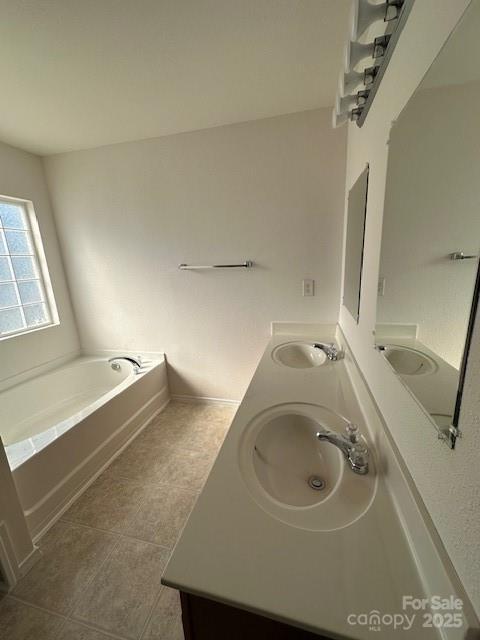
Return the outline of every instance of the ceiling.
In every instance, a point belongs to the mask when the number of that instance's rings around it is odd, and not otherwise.
[[[0,0],[0,75],[3,89],[0,104],[0,141],[43,155],[177,133],[333,105],[348,25],[350,0]]]

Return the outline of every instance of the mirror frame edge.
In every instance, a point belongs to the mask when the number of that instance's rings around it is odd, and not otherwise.
[[[475,326],[479,304],[480,292],[480,260],[477,267],[477,274],[473,293],[465,342],[459,374],[459,380],[457,390],[456,399],[452,423],[446,435],[450,449],[455,449],[457,438],[462,436],[459,427],[459,420],[460,416],[462,399],[465,385],[468,362]]]
[[[348,206],[350,193],[364,173],[366,173],[365,200],[364,204],[363,221],[362,245],[358,292],[357,310],[355,316],[344,302],[344,290],[342,295],[341,304],[347,311],[358,326],[360,321],[360,317],[362,294],[362,286],[364,282],[365,245],[366,229],[367,219],[368,199],[370,172],[370,162],[366,162],[364,167],[355,180],[351,188],[348,192],[346,204],[347,214],[345,229],[345,242],[348,234]],[[345,279],[345,272],[342,277]],[[344,259],[346,260],[346,254]]]

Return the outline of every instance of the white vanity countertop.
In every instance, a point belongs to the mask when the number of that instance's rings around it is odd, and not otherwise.
[[[356,422],[364,434],[367,430],[343,361],[329,362],[309,370],[288,368],[274,362],[271,356],[272,349],[279,344],[300,339],[321,342],[332,342],[333,335],[317,335],[311,336],[277,335],[270,340],[237,413],[209,477],[163,575],[162,582],[169,586],[274,618],[319,634],[323,633],[334,638],[366,639],[400,637],[422,639],[440,637],[433,629],[414,626],[415,631],[393,631],[392,625],[374,633],[366,626],[348,624],[349,614],[367,614],[375,610],[382,614],[402,614],[402,595],[425,597],[415,563],[384,481],[379,473],[377,492],[369,510],[358,520],[345,528],[333,531],[311,531],[293,527],[274,518],[257,505],[242,477],[239,465],[239,444],[245,428],[258,413],[276,404],[305,402],[324,405]]]

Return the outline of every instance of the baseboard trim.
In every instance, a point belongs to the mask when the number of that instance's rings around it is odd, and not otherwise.
[[[34,548],[32,551],[19,565],[20,577],[22,577],[26,575],[37,561],[39,560],[42,555],[40,550],[34,543]]]
[[[26,517],[38,509],[62,486],[67,482],[83,467],[97,455],[134,420],[151,404],[157,399],[163,395],[165,398],[159,407],[149,414],[140,425],[127,439],[108,459],[104,464],[85,481],[75,488],[72,493],[49,513],[38,526],[38,530],[33,536],[33,541],[35,545],[70,507],[106,469],[131,443],[148,425],[156,416],[164,410],[170,401],[168,394],[168,388],[164,387],[161,391],[156,394],[116,430],[101,446],[96,449],[58,485],[36,504],[32,508],[25,512]]]
[[[186,402],[206,404],[229,405],[234,406],[239,406],[241,401],[235,400],[227,399],[211,397],[176,394],[171,395],[172,400],[178,400],[176,401]]]

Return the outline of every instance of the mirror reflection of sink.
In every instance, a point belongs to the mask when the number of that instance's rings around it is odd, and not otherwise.
[[[422,352],[412,348],[392,344],[378,345],[378,349],[389,362],[397,374],[404,375],[427,375],[435,372],[437,367],[433,359]]]
[[[302,369],[316,367],[324,364],[327,358],[325,352],[313,346],[313,343],[298,341],[278,345],[273,351],[272,354],[274,361],[285,366],[293,368]]]
[[[269,514],[290,525],[311,530],[335,530],[349,525],[363,515],[371,503],[375,494],[376,484],[375,468],[372,463],[368,475],[360,476],[350,469],[341,451],[331,443],[318,440],[316,434],[322,426],[340,433],[345,433],[346,420],[323,406],[304,403],[287,403],[272,407],[255,417],[244,431],[239,452],[241,473],[253,498]]]

